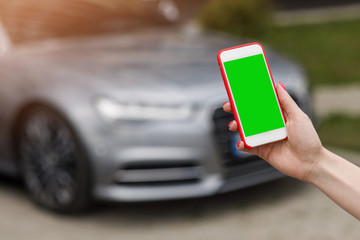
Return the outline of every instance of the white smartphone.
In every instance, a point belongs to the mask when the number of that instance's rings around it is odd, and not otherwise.
[[[276,141],[286,139],[287,135],[285,124],[285,119],[278,98],[274,83],[263,48],[258,42],[248,44],[221,50],[218,54],[217,57],[221,72],[236,122],[237,122],[240,136],[246,148],[250,148]]]

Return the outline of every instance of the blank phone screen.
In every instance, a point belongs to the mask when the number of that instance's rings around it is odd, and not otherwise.
[[[224,62],[224,67],[230,86],[243,129],[245,136],[247,137],[269,131],[281,128],[285,126],[272,85],[271,79],[269,75],[263,54],[255,55],[230,61]]]

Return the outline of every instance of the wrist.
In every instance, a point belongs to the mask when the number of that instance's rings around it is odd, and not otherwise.
[[[331,152],[324,148],[321,154],[318,154],[318,158],[314,159],[317,162],[307,180],[323,192],[344,209],[360,220],[359,200],[360,198],[360,189],[357,184],[360,182],[360,168],[347,160]]]
[[[351,163],[340,157],[323,147],[321,151],[315,159],[314,166],[307,180],[310,183],[320,188],[325,185],[327,185],[331,182],[338,178],[342,171],[346,173],[346,170],[342,169]]]
[[[318,154],[314,157],[312,164],[309,168],[305,181],[315,185],[319,179],[319,178],[323,177],[325,172],[328,170],[328,166],[331,153],[332,152],[328,151],[325,147],[322,147]]]

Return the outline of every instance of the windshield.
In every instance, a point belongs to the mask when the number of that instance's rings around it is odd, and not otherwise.
[[[161,0],[9,0],[0,0],[0,17],[11,39],[15,43],[19,43],[41,39],[85,35],[99,34],[103,33],[153,25],[165,24],[175,20],[176,11],[176,7],[171,0],[159,1]]]

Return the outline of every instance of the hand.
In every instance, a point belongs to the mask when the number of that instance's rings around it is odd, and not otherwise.
[[[311,175],[317,164],[317,161],[324,151],[325,151],[309,117],[299,108],[285,89],[282,84],[278,84],[276,88],[278,93],[280,103],[282,107],[286,120],[286,128],[288,135],[287,140],[275,142],[253,148],[249,150],[244,147],[244,143],[240,141],[237,145],[238,150],[255,154],[264,159],[274,167],[285,174],[299,179],[305,181],[310,181]],[[236,121],[232,121],[228,128],[232,131],[237,131],[237,125]],[[223,105],[224,112],[232,112],[230,104],[228,102]]]

